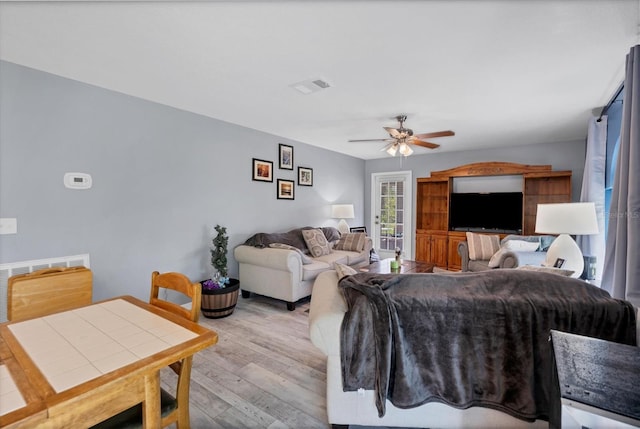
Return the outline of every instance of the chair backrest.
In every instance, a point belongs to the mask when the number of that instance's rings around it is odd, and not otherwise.
[[[197,322],[200,314],[201,298],[201,286],[199,282],[193,283],[188,277],[183,274],[174,272],[169,272],[160,274],[157,270],[152,273],[151,286],[150,304],[157,306],[192,321]],[[160,298],[160,288],[171,290],[181,293],[191,299],[191,308],[189,309],[175,303]]]
[[[8,279],[7,302],[8,320],[14,321],[43,316],[91,304],[92,300],[92,272],[86,267],[52,267],[25,274],[14,275]]]

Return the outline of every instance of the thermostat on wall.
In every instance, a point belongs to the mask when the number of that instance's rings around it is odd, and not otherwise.
[[[91,188],[92,184],[92,179],[90,175],[85,173],[65,173],[64,178],[64,183],[65,187],[72,189],[87,189]]]

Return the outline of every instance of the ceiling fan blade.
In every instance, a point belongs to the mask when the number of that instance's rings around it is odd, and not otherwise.
[[[433,149],[440,147],[440,145],[438,144],[433,143],[424,141],[418,139],[415,139],[411,140],[411,143],[416,145],[428,148]]]
[[[382,127],[393,137],[399,137],[400,135],[400,134],[397,129],[390,127]]]
[[[385,139],[364,139],[348,140],[348,142],[370,142],[381,141],[385,141],[392,142],[396,140],[394,139],[387,138]]]
[[[437,137],[454,136],[455,134],[453,131],[449,130],[445,131],[443,131],[428,133],[424,133],[415,135],[413,136],[420,139],[423,138],[432,138]]]

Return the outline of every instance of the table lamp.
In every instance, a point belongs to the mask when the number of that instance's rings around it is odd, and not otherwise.
[[[354,209],[353,204],[339,204],[331,206],[331,217],[340,219],[337,227],[341,234],[349,233],[349,227],[345,219],[351,219],[355,218]]]
[[[591,202],[583,202],[579,203],[538,204],[537,209],[535,232],[539,234],[559,234],[548,249],[544,265],[575,271],[571,276],[576,278],[582,275],[584,267],[584,261],[582,253],[576,242],[570,235],[590,235],[598,233],[598,229],[595,204]]]

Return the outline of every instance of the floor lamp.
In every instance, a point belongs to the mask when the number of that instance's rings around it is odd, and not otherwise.
[[[582,253],[576,242],[570,235],[590,235],[598,233],[598,229],[595,204],[591,202],[578,203],[538,204],[537,209],[535,232],[539,234],[559,234],[547,251],[545,265],[574,271],[571,277],[580,277],[584,268],[584,261]]]
[[[331,217],[340,219],[337,228],[341,234],[349,233],[349,226],[345,220],[355,218],[354,209],[353,204],[340,204],[336,205],[332,205],[331,208],[332,210]]]

